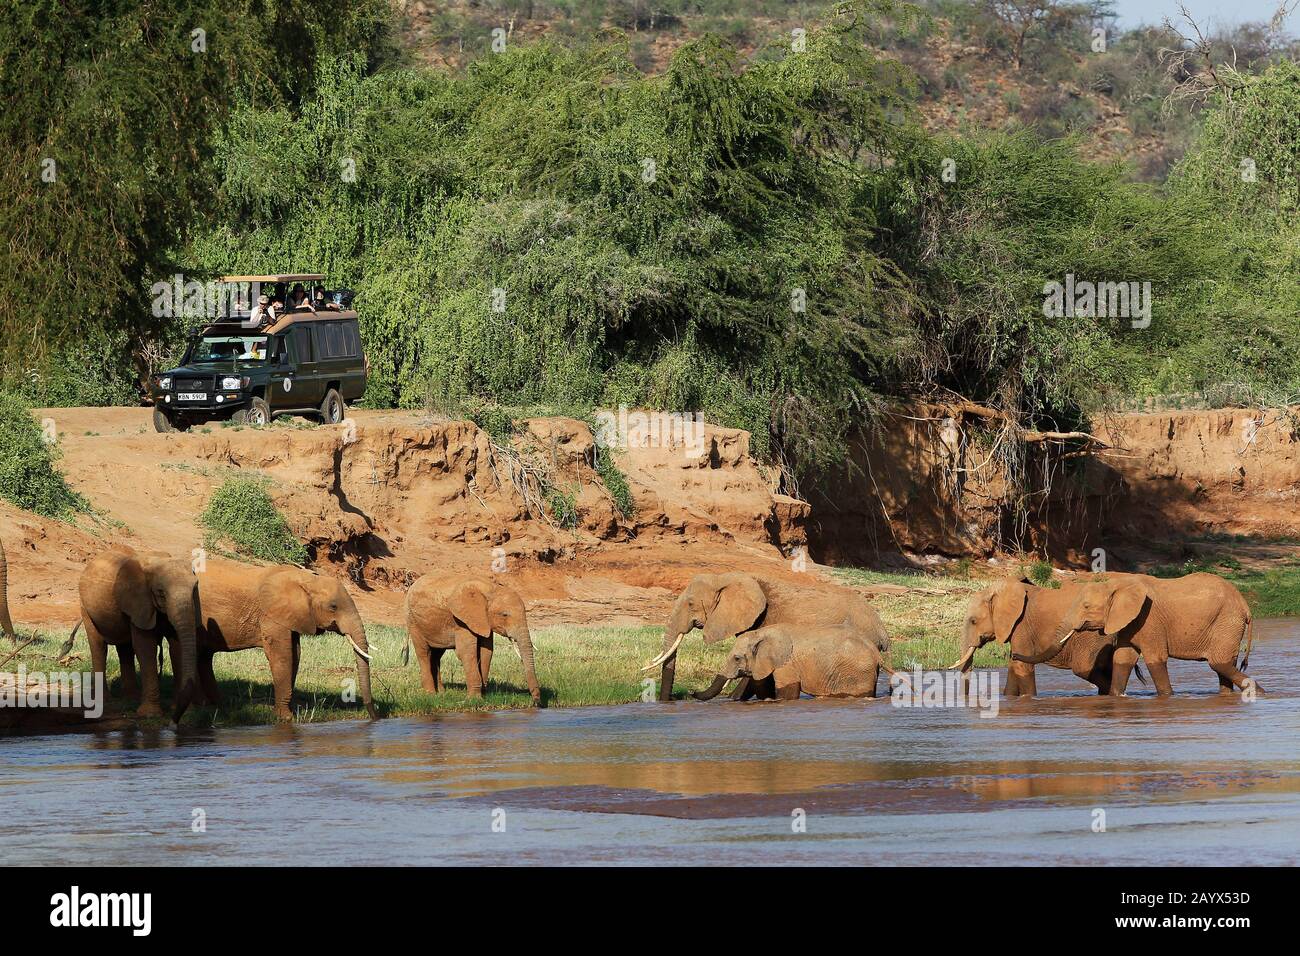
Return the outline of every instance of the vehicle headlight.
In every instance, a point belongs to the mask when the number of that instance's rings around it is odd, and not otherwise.
[[[227,377],[222,379],[222,389],[227,390],[238,390],[241,386],[241,379],[238,377]]]
[[[172,383],[172,379],[169,375],[164,377],[161,377],[157,380],[159,388],[163,390],[170,390]]]

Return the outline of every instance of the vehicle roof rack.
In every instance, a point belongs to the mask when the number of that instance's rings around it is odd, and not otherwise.
[[[326,277],[324,274],[273,274],[271,275],[244,275],[224,276],[220,278],[219,282],[247,282],[278,283],[316,281],[324,281]]]

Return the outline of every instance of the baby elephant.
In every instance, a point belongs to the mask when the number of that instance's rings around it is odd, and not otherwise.
[[[797,699],[802,692],[817,697],[875,697],[879,670],[894,673],[883,663],[877,646],[852,626],[801,627],[797,625],[781,624],[758,629],[737,639],[718,676],[729,679],[748,675],[757,681],[773,676],[777,699]]]

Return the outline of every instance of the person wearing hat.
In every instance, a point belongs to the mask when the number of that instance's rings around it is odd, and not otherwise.
[[[249,319],[251,327],[259,328],[274,321],[275,317],[275,310],[266,294],[261,294],[256,305]]]

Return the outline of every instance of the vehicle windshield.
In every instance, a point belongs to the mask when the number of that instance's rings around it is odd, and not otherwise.
[[[265,335],[205,335],[193,340],[188,361],[201,363],[233,361],[248,362],[259,362],[266,361],[269,355],[269,337]]]

